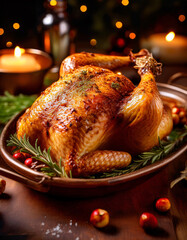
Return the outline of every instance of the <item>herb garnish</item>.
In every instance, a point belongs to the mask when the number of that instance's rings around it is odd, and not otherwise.
[[[187,125],[182,129],[174,129],[171,133],[166,140],[159,141],[159,145],[152,148],[150,151],[142,153],[135,158],[134,158],[132,162],[129,166],[124,169],[116,170],[112,170],[114,171],[95,175],[96,176],[90,176],[90,178],[100,178],[113,177],[128,173],[134,172],[136,170],[146,166],[152,164],[161,159],[162,159],[170,153],[174,151],[181,143],[185,141],[187,134]],[[15,146],[23,152],[31,154],[36,159],[46,164],[46,167],[40,169],[42,172],[50,176],[64,177],[68,177],[67,173],[62,165],[62,160],[60,159],[59,165],[53,161],[50,155],[50,147],[47,152],[46,149],[42,152],[36,141],[34,147],[30,144],[29,139],[25,137],[18,139],[16,134],[11,135],[7,145],[10,146]],[[185,170],[182,175],[182,179],[187,176],[187,170]],[[72,177],[71,172],[69,177]],[[174,181],[173,185],[176,183]]]
[[[114,170],[111,172],[106,172],[95,177],[99,178],[102,178],[118,176],[124,174],[134,172],[134,171],[146,166],[150,164],[152,164],[159,160],[164,158],[165,157],[170,153],[174,151],[174,149],[178,147],[185,139],[187,135],[187,126],[183,126],[185,127],[181,129],[174,129],[168,137],[167,140],[164,140],[160,141],[159,139],[159,145],[154,147],[149,151],[148,152],[144,152],[139,155],[134,159],[133,160],[131,164],[124,169]]]
[[[112,88],[115,89],[119,89],[120,88],[120,84],[118,83],[112,82],[111,85]]]
[[[40,145],[39,147],[37,143],[38,141],[38,139],[36,139],[35,143],[35,147],[32,146],[29,141],[29,138],[24,135],[24,137],[19,139],[18,138],[16,134],[13,135],[11,135],[10,138],[7,142],[8,142],[7,146],[16,146],[21,152],[28,153],[34,158],[39,161],[45,164],[47,166],[42,168],[41,167],[41,171],[47,175],[50,176],[55,177],[53,176],[62,177],[68,177],[67,173],[66,173],[64,168],[62,165],[62,159],[60,159],[59,164],[59,165],[52,160],[50,153],[50,147],[47,151],[45,150],[41,151]]]

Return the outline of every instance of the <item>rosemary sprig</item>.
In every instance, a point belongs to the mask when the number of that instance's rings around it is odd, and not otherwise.
[[[102,178],[118,176],[124,174],[133,172],[136,170],[146,166],[150,164],[152,164],[161,159],[162,159],[172,152],[184,141],[187,135],[187,126],[183,126],[185,127],[182,129],[174,129],[168,137],[167,140],[162,140],[161,142],[159,138],[159,145],[155,147],[153,147],[150,151],[141,153],[141,154],[134,158],[132,162],[129,166],[124,169],[114,170],[111,172],[107,172],[100,175],[93,177],[96,178]]]
[[[174,129],[171,133],[166,140],[159,141],[159,145],[153,148],[148,152],[144,152],[139,155],[135,158],[134,158],[132,162],[129,166],[124,169],[114,170],[112,172],[108,172],[100,174],[94,176],[90,176],[90,178],[102,178],[118,176],[123,174],[130,173],[147,165],[152,164],[168,155],[170,153],[178,146],[184,141],[187,135],[187,125],[182,129]],[[41,168],[41,171],[49,176],[68,177],[67,173],[62,165],[62,160],[59,161],[59,165],[53,161],[50,155],[50,148],[47,150],[41,151],[40,146],[38,146],[37,139],[34,147],[30,144],[29,139],[24,134],[24,137],[19,139],[16,134],[11,135],[7,145],[10,146],[15,146],[23,152],[31,154],[36,159],[46,165],[46,167]],[[182,174],[182,178],[186,177],[186,169]],[[71,172],[69,177],[72,177]]]
[[[3,124],[7,123],[11,118],[24,109],[31,106],[35,99],[36,99],[36,95],[30,95],[32,96],[20,94],[16,96],[13,95],[6,91],[3,96],[0,96],[0,123]]]
[[[7,142],[7,146],[15,146],[22,152],[29,153],[32,157],[46,165],[46,167],[41,168],[41,171],[46,174],[50,176],[64,177],[68,177],[67,173],[66,173],[64,168],[62,165],[62,161],[60,158],[59,165],[55,162],[53,162],[53,161],[50,154],[50,149],[41,151],[40,145],[39,147],[38,144],[38,139],[36,139],[34,148],[31,144],[30,145],[29,138],[24,135],[24,137],[19,139],[18,138],[16,134],[12,134],[14,135],[10,135],[10,139]]]

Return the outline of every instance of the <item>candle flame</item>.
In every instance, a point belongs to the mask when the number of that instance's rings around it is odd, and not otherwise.
[[[16,46],[14,52],[14,56],[19,58],[25,51],[24,49],[19,47],[20,46]]]
[[[169,42],[173,41],[173,40],[175,37],[175,33],[173,32],[169,32],[166,36],[165,38],[167,42]]]

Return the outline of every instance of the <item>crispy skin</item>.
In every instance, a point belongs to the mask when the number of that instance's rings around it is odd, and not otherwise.
[[[163,106],[156,84],[155,79],[153,74],[158,70],[157,62],[144,50],[135,55],[131,54],[130,57],[120,57],[108,56],[99,54],[85,53],[76,54],[68,57],[62,63],[60,71],[60,79],[44,91],[41,95],[34,103],[20,118],[17,124],[17,134],[19,138],[26,134],[33,145],[38,138],[38,142],[42,149],[47,149],[51,146],[51,155],[54,161],[58,162],[61,158],[68,175],[71,171],[74,177],[86,176],[100,172],[110,171],[112,169],[122,168],[128,165],[131,160],[131,154],[136,154],[149,149],[158,144],[158,138],[164,138],[172,129],[172,121],[170,110]],[[110,69],[128,65],[136,60],[136,56],[138,56],[140,65],[139,72],[141,79],[140,84],[135,88],[131,81],[124,76],[115,74]]]
[[[134,88],[134,84],[124,76],[120,76],[108,70],[93,66],[84,66],[77,69],[72,73],[66,75],[43,92],[39,98],[34,103],[23,115],[19,120],[17,126],[17,134],[19,138],[24,136],[25,133],[33,144],[38,137],[38,142],[42,149],[47,149],[51,146],[51,153],[53,160],[58,161],[62,158],[67,171],[75,171],[78,159],[79,159],[84,155],[96,149],[104,142],[108,139],[116,122],[116,118],[120,107],[120,101],[131,93]]]
[[[162,100],[161,100],[159,92],[157,88],[154,76],[151,72],[147,72],[141,76],[141,82],[138,87],[134,89],[130,96],[124,99],[124,101],[119,112],[120,121],[113,134],[110,140],[105,147],[109,149],[123,150],[129,152],[134,155],[138,154],[142,152],[146,151],[159,144],[158,139],[161,139],[167,136],[171,131],[173,127],[173,123],[170,110],[167,106],[163,106]]]

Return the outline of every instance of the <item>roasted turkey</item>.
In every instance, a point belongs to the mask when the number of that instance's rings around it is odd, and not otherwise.
[[[142,50],[138,53],[127,56],[109,56],[100,54],[88,53],[77,53],[66,58],[61,64],[59,80],[46,89],[37,99],[29,109],[27,109],[17,122],[17,134],[18,138],[23,137],[25,134],[33,145],[38,138],[38,143],[42,149],[47,149],[51,146],[51,155],[53,160],[58,162],[61,158],[67,175],[71,172],[73,177],[81,177],[126,167],[131,161],[131,156],[148,150],[158,144],[158,138],[162,139],[172,131],[172,120],[169,108],[163,105],[159,92],[157,88],[154,75],[160,70],[159,64],[153,59],[151,54],[147,50]],[[133,84],[126,76],[117,74],[111,70],[133,64],[135,65],[141,78],[140,84],[136,87]]]

